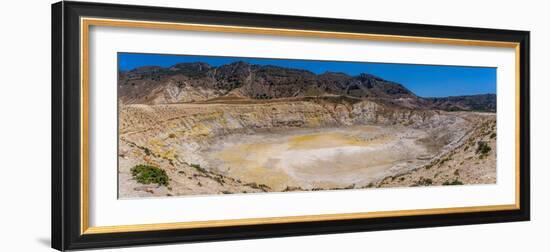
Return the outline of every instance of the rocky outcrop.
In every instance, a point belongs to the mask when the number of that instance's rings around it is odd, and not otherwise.
[[[373,185],[377,187],[427,186],[438,185],[450,186],[452,185],[475,184],[487,184],[496,183],[496,150],[497,146],[496,139],[496,118],[493,116],[483,116],[477,118],[474,124],[464,137],[448,150],[436,157],[431,159],[429,163],[423,166],[405,172],[392,175],[387,177]]]
[[[417,96],[401,84],[385,80],[373,75],[364,73],[356,76],[350,76],[344,73],[328,72],[321,74],[316,74],[305,70],[266,65],[255,65],[240,61],[216,67],[201,62],[181,63],[165,68],[154,66],[149,66],[137,68],[130,71],[120,72],[118,82],[119,102],[126,104],[160,104],[185,103],[209,100],[222,97],[241,97],[258,100],[267,100],[298,97],[346,96],[351,98],[370,99],[377,99],[385,102],[416,109],[434,109],[450,111],[496,111],[496,94],[434,98],[423,98]]]
[[[244,62],[237,62],[216,67],[203,63],[181,63],[167,68],[153,67],[142,67],[126,72],[119,73],[119,99],[126,104],[159,104],[207,100],[214,97],[226,95],[230,93],[245,97],[264,100],[281,98],[332,95],[344,95],[359,98],[373,97],[389,99],[409,98],[413,99],[417,98],[414,94],[400,84],[388,81],[369,74],[361,74],[353,77],[342,73],[333,73],[329,72],[318,75],[305,70],[286,68],[275,66],[252,65]]]
[[[305,100],[299,100],[269,103],[227,104],[189,104],[159,105],[153,106],[137,104],[129,105],[123,105],[120,110],[120,116],[119,133],[128,134],[150,130],[162,131],[166,134],[170,133],[167,129],[181,130],[190,134],[198,128],[207,128],[210,136],[230,134],[234,131],[240,131],[250,129],[255,129],[285,127],[324,127],[345,126],[367,124],[401,124],[417,128],[431,120],[436,120],[443,115],[439,112],[435,111],[392,107],[368,100],[358,100],[352,103],[348,101],[336,101],[329,99],[318,98],[311,101]],[[177,122],[180,127],[175,127]]]

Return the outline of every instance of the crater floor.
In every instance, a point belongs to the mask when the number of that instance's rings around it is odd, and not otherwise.
[[[118,175],[119,198],[269,192],[386,187],[478,184],[496,183],[496,118],[494,113],[460,112],[450,112],[430,110],[416,110],[365,100],[353,102],[341,99],[313,100],[282,100],[247,103],[180,104],[160,105],[122,105],[119,109],[119,134]],[[169,178],[169,185],[141,184],[134,179],[131,170],[133,166],[145,164],[163,169]]]
[[[322,188],[339,188],[352,185],[363,186],[404,169],[418,167],[427,163],[424,157],[433,156],[423,144],[416,140],[427,137],[427,132],[399,126],[384,127],[380,126],[354,126],[350,127],[311,129],[277,130],[250,135],[238,134],[222,138],[212,145],[213,147],[204,153],[209,167],[213,167],[223,174],[246,181],[253,181],[264,184],[277,191],[283,190],[287,188],[298,187],[305,189]]]

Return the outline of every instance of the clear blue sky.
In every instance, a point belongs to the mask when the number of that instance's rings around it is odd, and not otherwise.
[[[189,62],[204,62],[214,66],[218,66],[238,61],[244,61],[252,64],[265,65],[274,65],[283,67],[303,69],[319,74],[329,71],[336,72],[342,72],[352,76],[362,73],[367,73],[375,75],[387,80],[393,81],[401,84],[416,94],[423,97],[436,97],[496,93],[496,68],[483,67],[449,66],[402,64],[332,61],[303,60],[232,57],[205,56],[169,55],[161,54],[118,53],[118,69],[124,71],[143,66],[156,66],[167,67],[178,63]]]

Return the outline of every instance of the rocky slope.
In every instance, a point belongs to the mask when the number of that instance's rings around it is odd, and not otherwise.
[[[262,100],[297,97],[314,97],[335,95],[356,98],[372,98],[411,108],[422,109],[436,109],[452,111],[463,110],[488,111],[492,112],[496,111],[496,95],[483,95],[437,98],[423,98],[416,95],[399,83],[391,82],[370,74],[361,74],[353,77],[343,73],[329,72],[317,74],[304,70],[265,65],[255,65],[242,62],[236,62],[216,67],[200,62],[182,63],[165,68],[154,66],[142,67],[127,71],[119,72],[118,89],[120,102],[124,104],[162,104],[205,101],[215,98],[226,97],[241,97]]]
[[[402,85],[368,74],[353,76],[332,72],[317,74],[303,70],[236,62],[216,67],[200,62],[177,64],[167,68],[150,66],[119,72],[118,83],[119,115],[119,197],[135,197],[307,190],[344,189],[375,187],[475,184],[496,183],[496,118],[494,113],[479,113],[470,111],[496,111],[496,95],[485,95],[439,98],[423,98],[417,96]],[[143,184],[137,182],[132,171],[137,165],[148,165],[164,171],[169,180],[167,185]]]
[[[420,110],[390,105],[367,99],[354,99],[343,97],[321,97],[319,98],[281,99],[268,101],[260,100],[247,100],[236,103],[168,104],[154,105],[132,104],[119,104],[119,180],[121,197],[231,193],[245,193],[274,191],[280,191],[277,187],[261,183],[245,177],[235,177],[230,173],[220,170],[206,159],[204,154],[218,141],[224,137],[238,134],[250,135],[277,130],[281,132],[297,129],[320,129],[334,127],[346,127],[360,125],[379,125],[385,127],[390,132],[401,127],[424,132],[417,141],[427,148],[432,147],[434,155],[419,158],[416,164],[396,167],[387,170],[406,178],[389,183],[383,176],[361,184],[346,185],[355,188],[378,186],[388,186],[409,185],[418,179],[415,172],[431,162],[442,160],[453,151],[457,151],[468,141],[478,144],[471,132],[476,132],[488,122],[494,121],[494,114],[483,114],[467,112],[446,112],[431,110]],[[133,166],[144,163],[154,165],[166,170],[171,180],[169,186],[143,185],[132,179],[130,170]],[[489,183],[495,180],[490,174],[495,170],[495,163],[487,162],[483,171],[489,174],[486,179],[478,180],[475,176],[467,177],[470,173],[463,171],[457,177],[464,183]],[[284,190],[305,190],[338,189],[341,187],[302,187],[294,185]],[[477,168],[469,163],[464,164],[464,170]],[[492,160],[493,150],[484,161]],[[434,184],[446,182],[432,179]]]
[[[341,73],[328,72],[323,74],[317,75],[309,71],[271,66],[252,65],[244,62],[237,62],[217,67],[213,67],[205,63],[198,62],[177,64],[169,68],[151,67],[142,67],[126,72],[119,72],[119,99],[126,104],[159,104],[196,101],[203,101],[217,96],[232,95],[256,99],[271,99],[310,96],[319,96],[329,94],[362,98],[367,97],[372,97],[392,99],[406,98],[413,99],[417,98],[414,94],[399,84],[384,80],[373,75],[363,74],[354,77]]]
[[[417,186],[448,185],[479,184],[485,184],[496,183],[496,118],[492,115],[481,115],[482,119],[476,122],[476,126],[471,129],[453,148],[439,156],[430,160],[427,164],[408,171],[389,176],[375,184],[376,187]]]
[[[477,111],[496,112],[496,94],[480,94],[482,95],[459,96],[455,96],[439,98],[424,98],[425,102],[424,107],[431,109],[436,109],[450,111]]]

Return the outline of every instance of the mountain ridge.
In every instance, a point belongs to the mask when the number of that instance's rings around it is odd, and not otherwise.
[[[223,96],[260,100],[302,97],[337,96],[345,96],[362,99],[373,99],[411,108],[424,109],[434,109],[451,111],[462,110],[486,111],[491,112],[496,111],[496,95],[492,94],[432,98],[428,97],[419,97],[403,85],[368,73],[363,73],[353,76],[343,73],[329,71],[319,74],[304,69],[290,68],[272,65],[262,65],[252,64],[242,61],[237,61],[216,67],[204,62],[194,62],[178,63],[168,67],[152,66],[145,66],[126,71],[119,71],[118,81],[119,101],[124,104],[142,103],[147,104],[162,104],[205,101]]]

